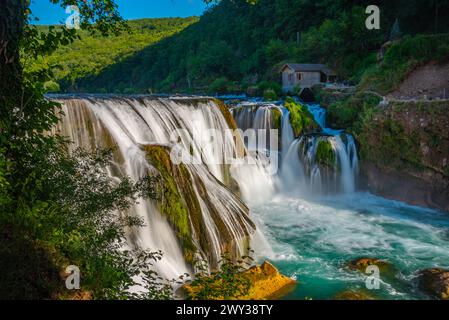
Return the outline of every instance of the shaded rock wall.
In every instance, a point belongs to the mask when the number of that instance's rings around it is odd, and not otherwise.
[[[411,204],[425,206],[449,211],[449,101],[394,101],[373,116],[372,121],[365,123],[357,137],[360,144],[360,154],[362,159],[361,174],[361,186],[375,193],[387,198],[404,201]]]

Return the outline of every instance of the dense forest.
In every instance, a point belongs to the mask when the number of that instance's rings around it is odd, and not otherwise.
[[[77,90],[77,80],[90,76],[96,76],[105,68],[109,66],[120,62],[127,57],[137,52],[150,45],[158,42],[167,37],[169,37],[198,21],[197,16],[184,19],[180,18],[156,19],[145,19],[129,21],[127,31],[116,35],[102,36],[98,35],[94,36],[84,30],[80,30],[78,34],[79,38],[74,41],[70,46],[61,46],[52,54],[44,58],[37,61],[33,60],[27,67],[31,69],[44,66],[60,66],[54,69],[54,81],[48,82],[46,87],[51,91],[58,91],[60,86],[55,83],[60,81],[61,87],[73,90]],[[47,32],[50,26],[38,26],[39,32]]]
[[[278,66],[287,61],[325,63],[337,70],[341,78],[357,83],[366,69],[375,64],[378,51],[385,42],[401,37],[419,34],[432,34],[448,32],[449,1],[387,1],[275,0],[259,0],[255,5],[242,0],[224,0],[210,7],[199,21],[173,36],[153,44],[117,63],[110,65],[99,73],[95,68],[72,86],[68,77],[63,77],[62,86],[63,91],[100,92],[207,92],[212,93],[245,91],[249,87],[259,84],[264,89],[269,82],[278,82]],[[369,30],[365,27],[366,7],[371,4],[377,4],[381,11],[381,30]],[[53,60],[65,63],[65,52],[61,50]],[[280,90],[273,84],[273,89]]]

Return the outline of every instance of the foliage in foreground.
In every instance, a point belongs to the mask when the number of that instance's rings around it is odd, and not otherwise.
[[[232,258],[229,253],[224,253],[219,262],[220,270],[209,272],[206,262],[201,260],[196,263],[195,267],[198,270],[193,281],[186,286],[187,298],[191,300],[222,300],[237,299],[246,295],[247,295],[251,286],[251,282],[249,278],[244,276],[244,272],[252,265],[253,259],[249,256],[244,256],[236,262]]]
[[[153,181],[149,178],[135,183],[125,177],[118,183],[107,175],[105,169],[111,159],[107,153],[102,152],[92,155],[80,151],[70,156],[67,151],[67,142],[56,136],[47,135],[58,121],[59,105],[44,98],[45,84],[53,75],[48,65],[23,70],[25,61],[42,59],[60,46],[73,42],[77,35],[71,30],[54,28],[45,33],[39,33],[36,27],[29,25],[29,1],[4,0],[0,3],[0,27],[5,31],[0,39],[0,254],[0,299],[34,299],[71,298],[73,293],[65,291],[63,277],[60,273],[68,265],[78,265],[82,274],[82,290],[91,294],[93,298],[121,299],[128,298],[167,298],[171,292],[168,285],[151,270],[151,264],[160,259],[161,253],[147,252],[124,248],[125,228],[137,228],[143,222],[129,215],[128,210],[140,196],[153,197]],[[82,25],[89,30],[105,35],[123,30],[114,2],[110,0],[96,1],[93,6],[85,1],[51,0],[62,5],[77,3],[82,11]],[[148,292],[137,295],[130,292],[129,288],[135,284],[137,274],[141,277]]]
[[[79,150],[72,157],[61,151],[60,147],[53,150],[43,162],[35,164],[34,187],[29,195],[32,199],[22,200],[16,210],[3,211],[0,218],[2,226],[6,227],[2,232],[4,242],[0,250],[2,255],[1,266],[2,271],[0,296],[4,298],[13,298],[36,299],[50,295],[54,298],[70,297],[70,293],[63,289],[64,281],[58,277],[58,273],[68,265],[77,265],[82,273],[82,290],[91,292],[96,299],[155,298],[169,297],[167,290],[163,283],[157,284],[155,280],[156,275],[150,268],[153,263],[161,259],[161,253],[126,249],[125,243],[126,239],[125,232],[126,228],[139,228],[143,221],[128,214],[129,210],[139,197],[153,197],[153,179],[147,178],[135,183],[125,177],[118,183],[109,177],[105,169],[111,162],[110,152],[101,152],[91,155]],[[135,277],[140,275],[146,280],[148,293],[139,295],[131,293],[129,289],[136,284]],[[36,250],[33,261],[28,261],[21,256],[26,242],[30,251]],[[42,267],[39,275],[32,272],[34,264]],[[45,274],[49,275],[46,281],[41,281]],[[29,272],[36,277],[24,276]],[[37,291],[32,290],[33,287],[39,287]],[[12,241],[4,240],[11,237]]]

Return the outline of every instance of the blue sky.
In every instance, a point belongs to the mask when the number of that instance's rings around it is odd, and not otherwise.
[[[203,0],[116,0],[121,14],[126,19],[150,18],[163,17],[186,17],[196,15],[201,15],[206,7],[202,1]],[[64,9],[56,5],[51,4],[49,0],[32,0],[31,9],[34,15],[40,19],[36,24],[58,24],[65,20],[68,15],[66,14]]]

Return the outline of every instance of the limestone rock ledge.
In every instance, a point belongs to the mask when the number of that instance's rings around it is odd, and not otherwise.
[[[296,281],[282,274],[269,262],[265,261],[261,266],[255,266],[246,271],[244,274],[251,282],[251,288],[246,296],[239,298],[241,300],[261,300],[278,298],[292,290],[296,284]]]
[[[243,272],[241,276],[246,278],[250,283],[250,287],[246,295],[237,297],[231,297],[231,300],[271,300],[278,299],[292,291],[297,283],[295,280],[283,275],[269,262],[265,261],[261,266],[254,266]],[[181,289],[181,293],[187,298],[193,298],[201,288],[193,287],[189,284],[185,284]],[[217,298],[217,300],[224,299],[222,298]]]

